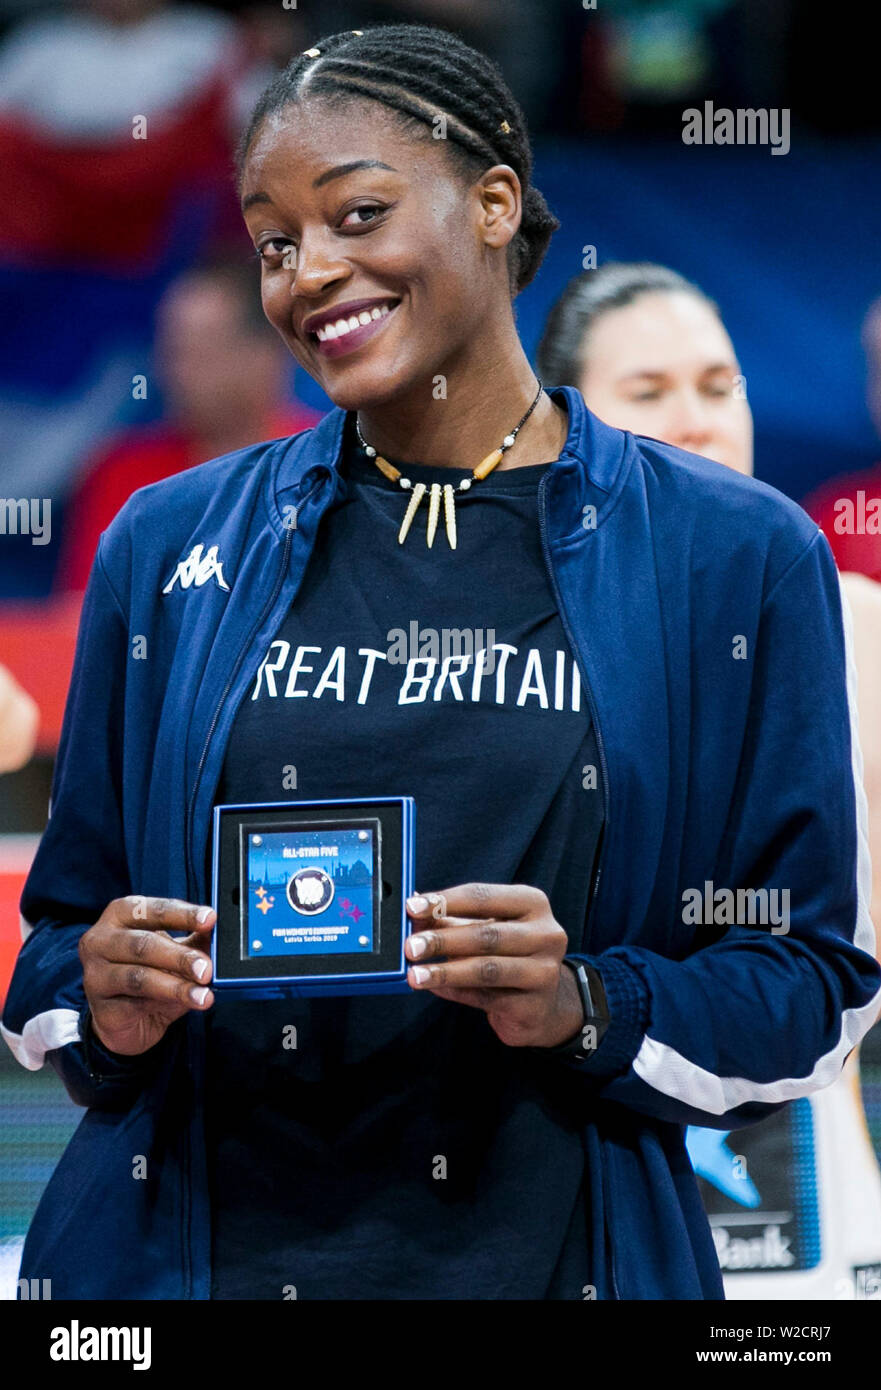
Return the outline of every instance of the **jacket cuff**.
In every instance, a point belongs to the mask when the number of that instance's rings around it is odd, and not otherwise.
[[[627,1071],[640,1048],[648,1026],[649,998],[647,986],[641,975],[630,965],[610,954],[597,956],[569,953],[569,958],[578,960],[594,968],[600,977],[608,1006],[609,1024],[595,1052],[583,1062],[565,1059],[563,1064],[591,1078],[606,1079]]]
[[[143,1054],[129,1055],[113,1053],[100,1042],[91,1025],[91,1013],[87,1001],[79,1012],[78,1029],[89,1076],[94,1082],[111,1081],[121,1077],[131,1076],[148,1068],[152,1064],[154,1048]]]

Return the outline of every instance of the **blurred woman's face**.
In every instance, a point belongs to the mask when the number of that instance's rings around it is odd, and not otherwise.
[[[677,291],[647,291],[627,306],[603,312],[591,328],[584,345],[580,388],[589,408],[607,424],[686,449],[749,475],[753,470],[753,424],[740,369],[731,341],[715,312],[696,295]]]

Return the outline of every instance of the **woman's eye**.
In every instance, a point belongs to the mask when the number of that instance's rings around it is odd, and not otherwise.
[[[268,262],[278,259],[286,260],[290,256],[294,267],[296,263],[296,248],[292,242],[286,238],[271,238],[256,249],[256,254],[258,259],[263,262]]]
[[[385,210],[381,205],[363,205],[349,211],[344,217],[341,226],[345,226],[350,217],[357,216],[364,214],[372,215],[370,221]],[[357,226],[367,225],[367,222],[356,222],[348,225]]]

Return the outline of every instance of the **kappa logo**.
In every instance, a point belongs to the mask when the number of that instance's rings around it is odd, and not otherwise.
[[[200,587],[213,577],[222,589],[230,591],[223,575],[222,564],[218,559],[218,545],[211,546],[203,556],[204,545],[200,543],[194,546],[186,558],[179,561],[171,580],[161,591],[165,594],[171,592],[176,582],[180,580],[180,588],[187,589],[193,585]]]

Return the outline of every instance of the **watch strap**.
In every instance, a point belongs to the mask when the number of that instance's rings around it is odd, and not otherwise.
[[[572,1038],[552,1048],[536,1049],[549,1055],[582,1063],[588,1062],[600,1044],[610,1022],[608,1006],[600,975],[596,969],[576,957],[565,956],[562,960],[574,974],[583,1006],[584,1018],[582,1025]]]

